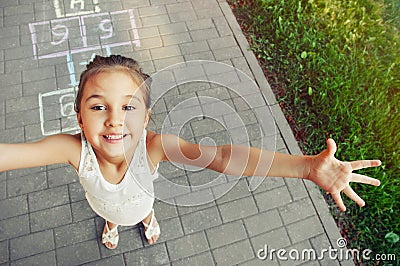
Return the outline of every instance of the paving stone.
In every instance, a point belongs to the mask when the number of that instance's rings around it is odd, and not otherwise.
[[[26,13],[33,13],[33,4],[27,4],[23,5],[13,6],[5,7],[4,10],[4,15],[7,16],[20,15]]]
[[[64,166],[66,167],[61,167],[56,169],[50,170],[47,172],[48,182],[49,187],[53,187],[74,183],[80,180],[75,170],[72,166]]]
[[[157,5],[159,6],[142,7],[138,9],[141,17],[148,16],[153,16],[157,15],[166,14],[167,13],[166,9],[164,5]]]
[[[215,260],[217,265],[231,265],[240,263],[253,258],[254,254],[249,240],[244,240],[227,246],[212,250]]]
[[[3,143],[19,143],[24,142],[24,130],[21,128],[12,128],[14,129],[10,129],[2,130],[3,135],[0,135],[0,142]],[[17,195],[19,194],[14,194]]]
[[[0,201],[1,218],[0,219],[6,219],[11,217],[18,216],[24,214],[28,212],[28,204],[26,195],[25,195],[17,197],[11,198],[10,198],[3,200]]]
[[[14,36],[19,36],[20,34],[19,26],[15,25],[17,26],[4,27],[0,28],[0,33],[1,39]],[[3,59],[1,60],[4,60],[3,56],[2,57]]]
[[[22,78],[20,73],[16,73],[18,74],[6,74],[0,75],[0,81],[3,86],[6,86],[20,84],[22,83]]]
[[[196,14],[198,19],[210,18],[219,17],[223,16],[223,14],[219,8],[210,8],[206,9],[201,9],[195,10]]]
[[[176,261],[172,262],[172,265],[175,266],[184,266],[189,265],[194,266],[213,265],[215,265],[211,252],[206,252],[190,257],[186,258]]]
[[[19,216],[13,217],[8,219],[0,220],[0,241],[4,240],[9,239],[23,235],[28,234],[30,230],[29,227],[29,219],[28,215],[21,215],[23,216]]]
[[[279,263],[275,260],[268,260],[267,262],[258,258],[255,259],[241,263],[240,266],[262,266],[266,265],[271,266],[279,266]]]
[[[217,248],[236,242],[247,238],[246,231],[241,220],[229,223],[225,224],[212,228],[206,230],[206,234],[209,242],[212,249]]]
[[[155,211],[156,215],[158,221],[161,221],[167,219],[178,217],[177,206],[161,201],[156,200],[153,207]]]
[[[206,237],[204,232],[199,232],[194,234],[186,235],[178,239],[172,240],[167,243],[167,247],[169,256],[172,261],[191,256],[208,250],[209,248],[207,242]]]
[[[215,26],[213,22],[210,18],[207,18],[203,19],[187,21],[186,23],[189,30],[192,31],[196,30],[205,29],[215,28]]]
[[[168,255],[167,250],[165,244],[158,244],[151,246],[135,251],[129,252],[124,254],[126,260],[126,264],[129,265],[161,265],[165,263],[168,263]]]
[[[282,206],[291,202],[291,199],[286,187],[280,187],[275,189],[261,193],[255,195],[254,197],[258,207],[263,211],[264,210],[268,210],[277,207]]]
[[[313,206],[311,201],[309,198],[305,198],[280,207],[279,208],[279,212],[285,224],[287,224],[295,222],[316,214],[313,210]]]
[[[7,193],[9,197],[17,196],[31,192],[38,191],[47,188],[47,184],[46,177],[45,173],[41,172],[37,173],[33,173],[33,174],[28,176],[24,176],[7,180]]]
[[[234,200],[246,197],[249,197],[251,194],[248,188],[247,183],[245,179],[239,179],[238,181],[230,182],[226,184],[219,185],[212,188],[214,195],[218,197],[216,201],[218,205],[219,204],[225,203]]]
[[[8,129],[12,128],[21,127],[27,125],[35,124],[40,118],[39,113],[39,109],[33,109],[28,112],[24,111],[20,112],[22,111],[11,113],[7,113],[5,119],[6,117],[6,128]]]
[[[48,252],[42,253],[35,255],[22,259],[15,261],[12,262],[11,265],[14,266],[36,265],[57,265],[55,251],[50,251]]]
[[[61,186],[55,188],[47,189],[42,191],[29,194],[28,201],[29,199],[29,207],[31,212],[32,212],[49,208],[62,205],[69,203],[69,199],[68,188],[67,186]]]
[[[154,16],[142,17],[141,19],[143,27],[157,26],[159,25],[168,24],[171,22],[169,17],[167,14],[166,14]]]
[[[56,250],[57,261],[58,265],[76,265],[100,259],[100,252],[99,254],[98,244],[96,240],[91,240],[85,242],[79,243],[69,246],[60,248]]]
[[[33,11],[32,13],[26,13],[18,15],[8,16],[7,16],[3,18],[4,24],[4,26],[10,26],[19,25],[23,25],[28,26],[28,23],[30,23],[34,21],[35,19]]]
[[[187,21],[197,19],[195,12],[192,10],[187,10],[189,11],[173,13],[169,13],[169,16],[172,23]]]
[[[211,51],[204,51],[206,52],[202,52],[189,54],[184,55],[184,57],[186,61],[199,60],[203,60],[214,61],[215,59]]]
[[[157,242],[157,243],[167,241],[178,238],[184,236],[184,232],[183,231],[181,222],[179,218],[175,217],[170,219],[159,221],[160,226],[161,230],[161,235]],[[157,218],[158,220],[158,215]]]
[[[219,209],[221,213],[222,219],[224,223],[243,218],[252,215],[256,214],[258,211],[255,203],[253,198],[251,197],[247,197],[249,198],[243,198],[219,205],[218,206]]]
[[[93,219],[89,219],[75,223],[66,225],[54,229],[55,241],[57,248],[71,245],[93,239],[97,239],[96,229],[95,224]]]
[[[268,258],[270,258],[271,251],[273,248],[276,252],[279,249],[291,245],[290,240],[285,229],[286,228],[281,227],[276,229],[272,231],[250,238],[255,254],[261,249],[263,249],[269,253],[267,257]]]
[[[9,99],[6,100],[6,112],[8,113],[19,112],[23,111],[32,110],[32,109],[36,111],[39,106],[37,98],[39,97],[35,96],[29,96],[25,97],[21,97],[17,98]]]
[[[168,46],[157,48],[150,49],[150,53],[152,57],[152,59],[157,59],[169,57],[178,56],[181,54],[180,50],[178,45],[171,45],[169,46]]]
[[[193,10],[192,5],[190,2],[184,2],[180,3],[172,4],[167,4],[166,6],[168,13],[184,12],[189,10]]]
[[[213,53],[217,61],[220,61],[233,58],[239,57],[243,56],[242,55],[241,49],[236,46],[232,47],[230,47],[219,49],[217,49],[213,50]]]
[[[154,60],[154,63],[156,70],[160,70],[173,65],[184,62],[183,56],[173,56],[175,57],[171,57],[159,59]]]
[[[0,264],[5,263],[9,261],[9,246],[8,241],[2,241],[4,242],[0,242]]]
[[[312,216],[302,220],[294,223],[287,226],[287,230],[292,243],[297,243],[307,239],[318,235],[324,232],[324,230],[322,226],[320,221],[317,216]]]
[[[304,198],[309,196],[304,184],[302,180],[300,179],[295,179],[289,178],[291,179],[286,179],[284,180],[293,199],[294,200],[296,200]]]
[[[10,240],[10,256],[11,260],[15,260],[34,255],[40,253],[52,250],[54,249],[54,241],[53,234],[52,230],[44,231],[30,234]]]
[[[71,208],[73,221],[76,222],[88,219],[93,218],[97,216],[91,208],[86,200],[82,200],[77,202],[71,203]]]
[[[23,85],[23,90],[24,96],[33,95],[38,95],[39,93],[43,93],[52,91],[56,90],[57,87],[55,79],[45,79],[47,80],[43,80],[25,83]],[[39,120],[34,120],[37,121]]]
[[[261,213],[248,217],[244,219],[244,223],[247,231],[250,237],[252,237],[272,230],[280,227],[284,225],[283,224],[278,212],[276,209],[274,209],[269,211]]]
[[[6,185],[6,181],[0,181],[0,200],[2,200],[6,198],[7,196]]]
[[[191,42],[191,38],[188,32],[181,32],[183,33],[178,33],[166,35],[163,35],[162,38],[164,45],[166,46],[185,43]]]
[[[67,224],[72,222],[71,206],[68,204],[60,206],[30,213],[30,220],[31,228],[32,232],[35,232],[52,228]]]
[[[158,28],[161,35],[173,34],[178,33],[187,32],[188,30],[186,26],[185,22],[176,22],[178,23],[174,23],[166,25],[159,25]]]
[[[110,257],[95,261],[84,264],[82,265],[91,266],[100,266],[119,265],[124,265],[125,262],[124,257],[121,253],[120,255],[117,255]]]
[[[207,40],[211,38],[216,38],[219,36],[217,30],[214,28],[208,28],[206,29],[202,29],[190,31],[191,36],[194,42],[195,41]]]
[[[75,182],[68,185],[68,187],[70,199],[71,202],[75,202],[80,201],[85,199],[85,192],[82,186],[79,182]]]
[[[18,59],[14,60],[8,60],[4,62],[4,68],[5,73],[10,73],[15,75],[19,74],[20,71],[36,69],[38,68],[38,62],[35,60],[31,60]]]
[[[181,216],[182,225],[185,233],[188,234],[202,230],[222,224],[221,219],[218,210],[216,207],[212,207],[214,208],[210,208],[199,211],[185,215]]]
[[[163,45],[162,40],[160,36],[153,36],[155,37],[144,38],[140,40],[140,47],[137,47],[137,45],[134,49],[135,51],[139,51],[141,50],[155,48],[164,46]],[[144,66],[145,62],[141,62],[141,65],[143,69],[145,69]],[[146,71],[146,73],[149,72],[151,71]]]

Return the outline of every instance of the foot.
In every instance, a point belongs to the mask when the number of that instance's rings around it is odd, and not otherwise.
[[[145,230],[145,235],[147,239],[149,244],[155,244],[158,239],[160,235],[160,228],[158,223],[154,214],[154,209],[152,209],[152,210],[150,213],[142,222],[144,226]]]
[[[118,225],[112,223],[107,221],[105,221],[105,224],[102,236],[102,243],[109,249],[114,249],[117,247],[119,239],[119,237],[117,229]]]

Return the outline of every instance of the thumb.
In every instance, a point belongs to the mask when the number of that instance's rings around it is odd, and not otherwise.
[[[327,149],[329,156],[334,156],[337,150],[337,146],[334,140],[330,138],[329,139],[328,138],[326,142],[327,146]]]

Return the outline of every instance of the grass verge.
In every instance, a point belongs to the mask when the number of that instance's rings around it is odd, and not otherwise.
[[[335,139],[338,145],[337,157],[342,160],[371,159],[382,159],[383,167],[358,172],[381,179],[381,186],[377,188],[358,184],[351,185],[366,202],[366,207],[360,208],[349,200],[344,200],[348,210],[345,214],[338,212],[331,199],[327,198],[331,210],[342,233],[348,240],[349,248],[372,249],[374,254],[400,254],[398,235],[400,234],[400,192],[399,188],[400,180],[400,127],[400,2],[396,0],[355,0],[351,1],[333,0],[256,0],[252,1],[228,0],[240,24],[272,87],[304,153],[314,154],[325,148],[325,138],[330,137]],[[397,263],[383,260],[363,263],[377,265]]]

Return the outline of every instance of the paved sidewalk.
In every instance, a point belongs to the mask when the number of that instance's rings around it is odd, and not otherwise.
[[[156,90],[150,130],[176,130],[184,139],[209,144],[220,144],[229,142],[232,135],[238,137],[237,142],[272,148],[280,152],[301,154],[292,133],[254,56],[248,49],[248,45],[227,3],[223,0],[18,0],[1,0],[0,8],[0,143],[35,141],[49,135],[62,132],[71,133],[77,130],[72,104],[79,74],[88,60],[95,54],[120,54],[138,59],[146,73],[157,75],[152,89]],[[297,254],[289,250],[305,251],[314,250],[319,257],[324,249],[339,249],[336,242],[340,235],[319,191],[313,184],[296,179],[267,178],[253,191],[248,190],[251,182],[254,188],[263,179],[241,178],[222,176],[207,170],[186,169],[163,162],[160,167],[161,178],[155,184],[157,200],[154,208],[163,233],[156,245],[147,246],[141,225],[121,228],[119,247],[113,251],[107,250],[99,241],[104,222],[92,212],[88,205],[74,169],[70,166],[60,165],[12,171],[0,173],[0,265],[209,265],[353,265],[348,261],[330,260],[328,252],[319,260],[307,261],[289,259]],[[277,259],[275,251],[273,260],[257,258],[282,248],[288,252],[283,255],[290,260]],[[208,60],[224,64],[205,62],[183,65],[158,72],[167,67],[193,60]],[[164,93],[156,84],[171,84]],[[249,134],[241,140],[240,126]],[[242,73],[249,75],[257,84],[258,88]]]

